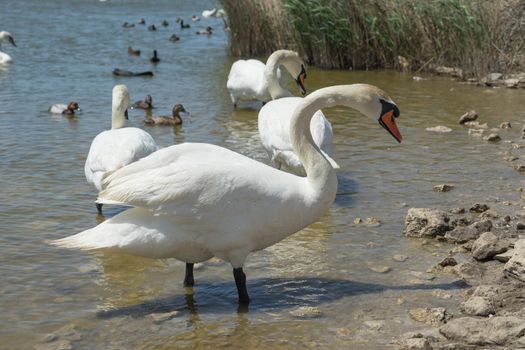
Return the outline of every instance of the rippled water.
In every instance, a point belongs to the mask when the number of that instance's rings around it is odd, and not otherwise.
[[[409,206],[465,207],[477,201],[518,200],[519,175],[500,159],[506,144],[492,145],[471,137],[456,122],[459,115],[474,108],[493,126],[507,119],[516,125],[522,121],[523,91],[482,89],[432,77],[416,83],[410,75],[387,71],[367,72],[309,70],[307,85],[309,91],[328,85],[359,82],[375,84],[387,91],[401,108],[400,128],[405,140],[399,145],[375,123],[348,109],[336,108],[324,111],[334,126],[335,159],[339,162],[339,194],[331,210],[316,223],[276,245],[250,256],[245,269],[252,303],[248,312],[237,312],[236,292],[229,264],[213,260],[196,269],[194,290],[182,288],[184,264],[174,260],[150,260],[111,253],[93,253],[62,250],[46,245],[45,241],[70,235],[100,223],[94,205],[95,191],[84,180],[83,165],[92,137],[110,126],[111,88],[119,82],[128,85],[133,102],[151,93],[157,113],[169,113],[174,103],[183,103],[192,116],[179,128],[146,128],[162,146],[188,141],[211,142],[268,163],[257,134],[257,110],[233,110],[224,84],[233,59],[228,56],[226,35],[219,19],[204,20],[185,32],[174,25],[177,17],[187,18],[215,5],[211,2],[173,1],[19,1],[0,4],[0,30],[11,31],[19,47],[3,46],[15,62],[0,72],[0,253],[0,347],[8,349],[42,346],[69,340],[76,349],[260,348],[337,347],[382,349],[388,346],[393,336],[419,326],[409,319],[407,310],[428,305],[445,306],[454,311],[460,293],[451,276],[438,276],[432,281],[426,272],[450,247],[407,240],[402,234],[404,216]],[[75,119],[47,114],[46,109],[53,103],[77,100],[83,112]],[[135,22],[143,16],[149,24],[169,20],[170,26],[151,33],[143,26],[123,30],[122,22]],[[154,78],[114,78],[110,72],[115,68],[154,71]],[[313,306],[322,313],[317,318],[301,318],[292,314],[300,306]],[[352,224],[355,218],[377,217],[383,224],[377,228]],[[444,182],[456,184],[456,190],[446,194],[432,192],[432,186]],[[155,324],[151,313],[179,311],[171,320]],[[449,134],[429,133],[425,127],[445,124],[455,130]],[[218,30],[210,37],[194,35],[194,31],[209,24]],[[162,62],[156,67],[149,64],[151,50],[157,49]],[[140,111],[130,111],[133,124],[140,127],[143,116]],[[128,56],[126,50],[130,45],[143,51],[141,58]],[[390,266],[392,270],[382,275],[369,269],[374,265]],[[173,32],[182,37],[178,44],[167,41]],[[106,215],[111,217],[123,209],[107,207]],[[401,263],[391,258],[398,253],[410,257]],[[439,294],[452,294],[452,299],[437,298]],[[519,127],[505,133],[516,135]]]

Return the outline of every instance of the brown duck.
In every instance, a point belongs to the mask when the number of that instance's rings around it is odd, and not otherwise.
[[[172,116],[161,116],[149,118],[145,120],[145,125],[159,125],[163,126],[172,125],[180,125],[183,123],[182,119],[179,114],[180,112],[187,113],[182,104],[176,104],[172,110]]]

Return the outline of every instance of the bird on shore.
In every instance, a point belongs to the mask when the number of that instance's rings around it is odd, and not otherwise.
[[[196,34],[201,35],[211,35],[213,32],[213,28],[209,26],[208,26],[204,29],[202,29],[196,32]]]
[[[169,39],[170,42],[175,42],[180,40],[180,39],[176,34],[172,34]]]
[[[129,55],[131,55],[140,56],[141,52],[141,50],[135,50],[130,46],[129,46],[127,51]]]
[[[151,31],[157,31],[157,27],[153,24],[149,26],[148,25],[148,30]]]
[[[129,94],[126,85],[117,85],[113,88],[112,99],[112,118],[111,129],[99,133],[93,140],[86,160],[84,169],[86,178],[88,183],[93,184],[99,192],[102,188],[102,181],[104,174],[118,169],[150,154],[156,151],[158,147],[153,139],[148,133],[141,129],[133,127],[126,127],[126,122],[128,119]],[[102,203],[96,203],[96,207],[99,214],[102,214]]]
[[[5,42],[7,42],[16,47],[16,45],[15,41],[13,37],[9,32],[5,31],[1,31],[0,34],[0,50],[1,48],[1,44]],[[12,58],[7,54],[1,51],[0,52],[0,64],[7,64],[12,62]]]
[[[68,104],[55,104],[50,107],[48,111],[53,114],[57,114],[68,115],[70,116],[75,115],[76,110],[79,110],[79,106],[77,102],[72,101]]]
[[[124,28],[132,28],[136,25],[134,24],[128,23],[127,21],[123,23],[122,26]]]
[[[305,175],[305,171],[299,159],[292,146],[289,132],[291,119],[295,109],[303,98],[294,96],[288,91],[282,88],[277,77],[277,68],[282,65],[286,68],[294,78],[303,95],[305,94],[304,81],[306,74],[305,64],[296,52],[288,50],[278,50],[271,54],[267,61],[264,74],[268,85],[268,90],[272,99],[261,108],[258,115],[258,128],[261,141],[273,162],[281,169],[291,171],[299,175]],[[311,120],[310,129],[314,141],[335,169],[339,167],[335,161],[330,157],[331,153],[333,135],[332,126],[321,111],[317,111]]]
[[[190,24],[184,24],[184,20],[182,20],[181,19],[180,24],[181,29],[185,29],[190,28]]]
[[[160,61],[160,60],[157,55],[157,50],[155,50],[153,51],[153,55],[150,59],[150,63],[151,62],[155,64],[159,63]]]
[[[313,223],[331,207],[337,192],[337,177],[334,169],[313,141],[310,132],[310,120],[316,111],[325,107],[350,106],[378,122],[397,140],[401,142],[401,135],[395,123],[400,111],[394,102],[379,88],[365,84],[354,84],[327,87],[316,91],[301,100],[293,114],[290,126],[290,133],[294,151],[298,154],[306,170],[306,178],[287,173],[220,146],[202,143],[183,143],[162,149],[138,161],[109,174],[102,179],[102,190],[96,200],[100,203],[118,203],[135,206],[110,218],[97,226],[72,236],[49,242],[58,247],[87,250],[107,249],[150,258],[175,258],[186,262],[185,286],[194,286],[193,264],[204,261],[214,256],[231,263],[240,305],[248,305],[250,301],[243,267],[249,254],[270,246]]]
[[[152,104],[152,99],[151,95],[148,94],[143,101],[137,101],[130,107],[133,109],[152,109],[154,108]]]
[[[179,113],[187,113],[182,104],[176,104],[172,110],[172,116],[159,116],[147,118],[145,121],[145,125],[159,125],[163,126],[172,125],[182,125],[183,121]]]

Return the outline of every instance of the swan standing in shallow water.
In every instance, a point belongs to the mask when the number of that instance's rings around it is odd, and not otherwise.
[[[15,43],[14,39],[10,33],[5,31],[1,31],[0,34],[0,49],[1,47],[1,43],[5,42],[9,42],[10,43],[15,47],[16,47],[16,43]],[[7,54],[1,51],[0,52],[0,64],[7,64],[12,62],[12,58]]]
[[[264,74],[272,100],[263,106],[258,115],[258,129],[262,144],[267,151],[272,161],[276,163],[278,169],[286,169],[304,177],[305,171],[298,157],[293,150],[289,134],[291,117],[297,105],[301,102],[302,98],[293,96],[281,87],[276,76],[278,66],[284,60],[291,60],[301,67],[301,75],[296,81],[300,85],[303,95],[305,92],[303,83],[306,76],[306,72],[303,62],[296,53],[292,51],[281,50],[275,52],[269,57]],[[333,134],[332,126],[321,111],[317,111],[311,121],[310,129],[315,143],[325,154],[335,168],[339,168],[336,162],[330,158]]]
[[[117,85],[113,88],[112,103],[112,129],[101,132],[93,139],[85,164],[85,174],[87,181],[95,186],[99,191],[102,190],[102,179],[105,173],[113,171],[138,160],[156,151],[158,147],[153,139],[148,133],[141,129],[133,127],[124,127],[128,118],[129,93],[126,85]],[[102,211],[102,203],[96,203],[97,210],[101,215]]]
[[[398,107],[382,90],[370,85],[356,84],[329,87],[318,90],[301,100],[291,119],[290,134],[293,147],[305,167],[307,176],[301,177],[284,172],[222,147],[209,144],[185,143],[162,149],[105,177],[98,201],[102,203],[123,203],[136,207],[127,210],[92,228],[75,235],[50,242],[56,246],[86,250],[99,249],[112,249],[150,258],[176,258],[186,262],[185,285],[193,285],[193,264],[216,256],[231,263],[240,304],[249,304],[243,265],[249,253],[271,246],[312,223],[330,207],[336,197],[337,177],[332,166],[314,143],[310,131],[310,120],[317,109],[339,105],[349,106],[376,120],[400,142],[402,137],[393,119],[399,115]]]
[[[233,63],[228,76],[227,87],[234,107],[237,107],[239,101],[250,101],[257,100],[266,102],[276,98],[288,96],[294,96],[292,93],[282,88],[279,83],[280,75],[279,65],[283,65],[294,78],[299,85],[302,93],[304,93],[303,78],[299,76],[304,73],[304,66],[297,53],[287,50],[277,50],[268,59],[266,65],[262,62],[254,59],[244,60],[238,60]],[[265,75],[265,71],[269,65],[275,68],[276,71],[274,75]],[[268,87],[271,85],[276,97],[272,97]]]

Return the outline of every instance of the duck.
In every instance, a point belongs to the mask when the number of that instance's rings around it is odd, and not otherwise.
[[[191,19],[193,23],[194,22],[200,21],[200,17],[199,17],[195,15],[193,15]]]
[[[169,39],[170,42],[175,42],[180,40],[180,39],[176,34],[172,34]]]
[[[204,29],[202,29],[196,32],[196,34],[201,35],[210,35],[214,32],[212,32],[213,28],[209,26],[208,26]]]
[[[136,25],[134,24],[128,23],[127,21],[123,23],[122,26],[124,28],[132,28]]]
[[[301,101],[302,97],[297,97],[281,87],[277,78],[277,67],[283,64],[293,76],[297,76],[296,81],[303,95],[305,94],[304,81],[306,74],[305,65],[296,52],[287,50],[277,50],[269,57],[266,65],[264,75],[268,84],[268,90],[272,99],[261,108],[258,114],[258,129],[261,141],[269,156],[279,169],[292,172],[298,175],[305,176],[305,170],[293,149],[289,133],[291,119],[294,110]],[[311,133],[316,144],[335,168],[339,168],[338,164],[331,157],[333,133],[332,126],[321,111],[317,111],[311,121]],[[288,68],[291,63],[292,67]]]
[[[128,54],[131,55],[140,56],[141,52],[141,50],[135,50],[130,46],[129,45],[127,52],[128,50]]]
[[[15,47],[17,46],[13,37],[9,32],[5,31],[1,31],[0,34],[0,47],[3,42],[8,42]],[[0,52],[0,64],[7,64],[12,62],[12,58],[7,54],[1,51]]]
[[[141,18],[138,22],[138,24],[143,25],[147,24],[146,23],[144,18]]]
[[[165,27],[169,26],[169,22],[167,20],[163,20],[161,23],[161,25]]]
[[[187,113],[182,104],[176,104],[172,110],[172,116],[161,116],[148,118],[144,121],[146,125],[159,125],[163,126],[172,125],[181,125],[183,122],[180,113]]]
[[[143,101],[137,101],[130,107],[133,109],[143,109],[147,110],[152,109],[154,108],[152,104],[152,99],[151,95],[148,94]]]
[[[75,111],[79,110],[79,106],[77,102],[71,101],[73,102],[69,102],[69,104],[55,104],[50,107],[48,111],[53,114],[74,115],[75,115]]]
[[[282,171],[223,147],[204,143],[184,143],[161,149],[136,162],[121,168],[104,177],[97,201],[101,203],[118,203],[133,206],[98,225],[74,235],[49,242],[58,247],[87,250],[114,250],[149,258],[175,258],[186,263],[185,286],[194,286],[193,271],[194,264],[205,261],[215,256],[231,264],[236,285],[239,305],[249,305],[250,299],[246,285],[246,275],[243,268],[249,254],[273,245],[313,223],[330,208],[336,197],[338,179],[334,169],[313,141],[310,131],[310,120],[318,109],[327,107],[350,106],[376,121],[399,142],[403,139],[395,121],[400,116],[399,108],[387,94],[377,87],[365,83],[322,88],[302,99],[293,113],[289,131],[294,151],[298,154],[306,170],[306,178]]]
[[[111,129],[99,133],[92,141],[85,164],[84,169],[87,182],[93,185],[99,192],[102,188],[102,178],[107,172],[111,172],[138,160],[158,150],[158,146],[150,134],[141,129],[133,127],[126,127],[128,116],[129,94],[127,87],[124,85],[117,85],[113,88],[112,95],[112,116]],[[102,214],[102,204],[96,202],[96,208],[99,214]]]
[[[188,24],[184,24],[184,20],[182,20],[181,19],[180,24],[181,29],[185,29],[190,28],[190,25]]]
[[[148,25],[148,30],[151,31],[157,31],[157,27],[153,24],[149,26]]]
[[[150,59],[150,63],[151,62],[155,64],[159,63],[160,61],[160,60],[157,55],[157,50],[153,50],[153,55]]]

